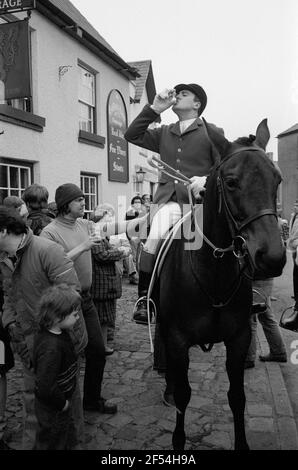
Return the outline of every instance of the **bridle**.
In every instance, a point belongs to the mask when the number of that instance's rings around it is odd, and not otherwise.
[[[218,172],[217,181],[217,185],[219,196],[219,213],[221,210],[223,200],[225,210],[228,220],[232,222],[232,236],[239,236],[240,232],[254,221],[264,216],[269,215],[273,215],[277,218],[277,213],[272,209],[264,209],[248,217],[240,223],[236,221],[229,206],[226,195],[225,189],[224,182],[221,171],[224,163],[232,157],[247,150],[252,151],[261,151],[266,155],[262,148],[256,147],[241,147],[241,148],[229,154],[217,165],[216,170]]]
[[[265,216],[270,215],[277,217],[276,211],[272,209],[263,209],[248,217],[244,221],[238,222],[233,215],[228,202],[222,171],[224,164],[232,157],[244,151],[260,151],[268,158],[265,153],[264,150],[258,147],[247,147],[245,146],[237,149],[229,154],[216,166],[214,170],[217,174],[216,177],[216,181],[218,192],[218,212],[220,213],[223,206],[232,238],[232,244],[226,248],[217,248],[204,236],[205,241],[213,247],[213,255],[218,261],[228,252],[232,251],[234,256],[237,258],[239,265],[239,274],[234,286],[225,301],[215,301],[204,288],[203,289],[210,300],[213,308],[223,308],[229,304],[239,289],[242,281],[243,276],[252,279],[252,277],[245,273],[245,269],[251,264],[254,265],[253,259],[250,255],[245,237],[241,233],[243,229],[247,227],[253,222]],[[201,288],[203,287],[200,282]]]

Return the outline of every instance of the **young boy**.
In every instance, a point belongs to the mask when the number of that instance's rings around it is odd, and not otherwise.
[[[78,366],[78,362],[69,333],[78,319],[78,312],[81,307],[81,301],[80,296],[76,290],[65,284],[60,284],[47,289],[42,296],[39,307],[39,321],[40,329],[35,338],[33,354],[33,363],[36,376],[35,399],[35,409],[38,425],[34,450],[67,450],[75,448],[78,443],[72,416],[72,396],[76,386],[76,377]]]

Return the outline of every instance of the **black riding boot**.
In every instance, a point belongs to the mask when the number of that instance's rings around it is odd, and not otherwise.
[[[139,268],[139,275],[138,294],[139,298],[136,304],[133,314],[133,320],[137,323],[148,324],[147,303],[147,295],[151,279],[152,272],[154,267],[155,259],[155,255],[151,254],[147,252],[143,251],[141,255],[140,263]],[[152,313],[150,309],[150,322],[152,319]]]
[[[253,303],[252,306],[251,310],[251,314],[257,314],[266,312],[267,308],[267,304],[265,303]]]

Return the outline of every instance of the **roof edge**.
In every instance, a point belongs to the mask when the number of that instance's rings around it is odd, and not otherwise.
[[[291,130],[283,132],[277,135],[276,138],[280,138],[288,135],[298,133],[298,128],[296,129],[295,129],[291,131]]]
[[[39,0],[36,4],[36,10],[41,14],[46,17],[60,28],[67,34],[68,34],[78,41],[111,66],[116,70],[129,79],[133,79],[139,76],[138,72],[120,57],[118,54],[114,53],[98,41],[80,26],[75,23],[72,18],[71,18],[48,0]],[[83,35],[78,34],[79,28],[83,33]]]

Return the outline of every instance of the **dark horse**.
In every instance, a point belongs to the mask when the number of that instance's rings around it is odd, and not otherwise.
[[[167,386],[173,384],[173,395],[177,410],[176,423],[172,441],[174,449],[183,449],[185,444],[184,420],[186,408],[190,400],[191,390],[188,379],[189,347],[199,345],[204,349],[206,344],[224,342],[226,349],[226,368],[229,379],[228,401],[234,417],[235,449],[248,449],[244,423],[245,396],[244,389],[244,364],[251,338],[249,321],[252,301],[252,278],[267,278],[281,275],[286,258],[276,218],[276,192],[281,179],[280,173],[264,152],[270,136],[266,119],[259,124],[255,136],[241,138],[231,142],[206,124],[209,137],[219,152],[220,158],[213,168],[206,184],[203,225],[204,239],[202,247],[197,250],[186,249],[185,239],[174,240],[167,255],[153,294],[158,310],[158,321],[163,342],[165,346],[167,370],[166,375]]]

